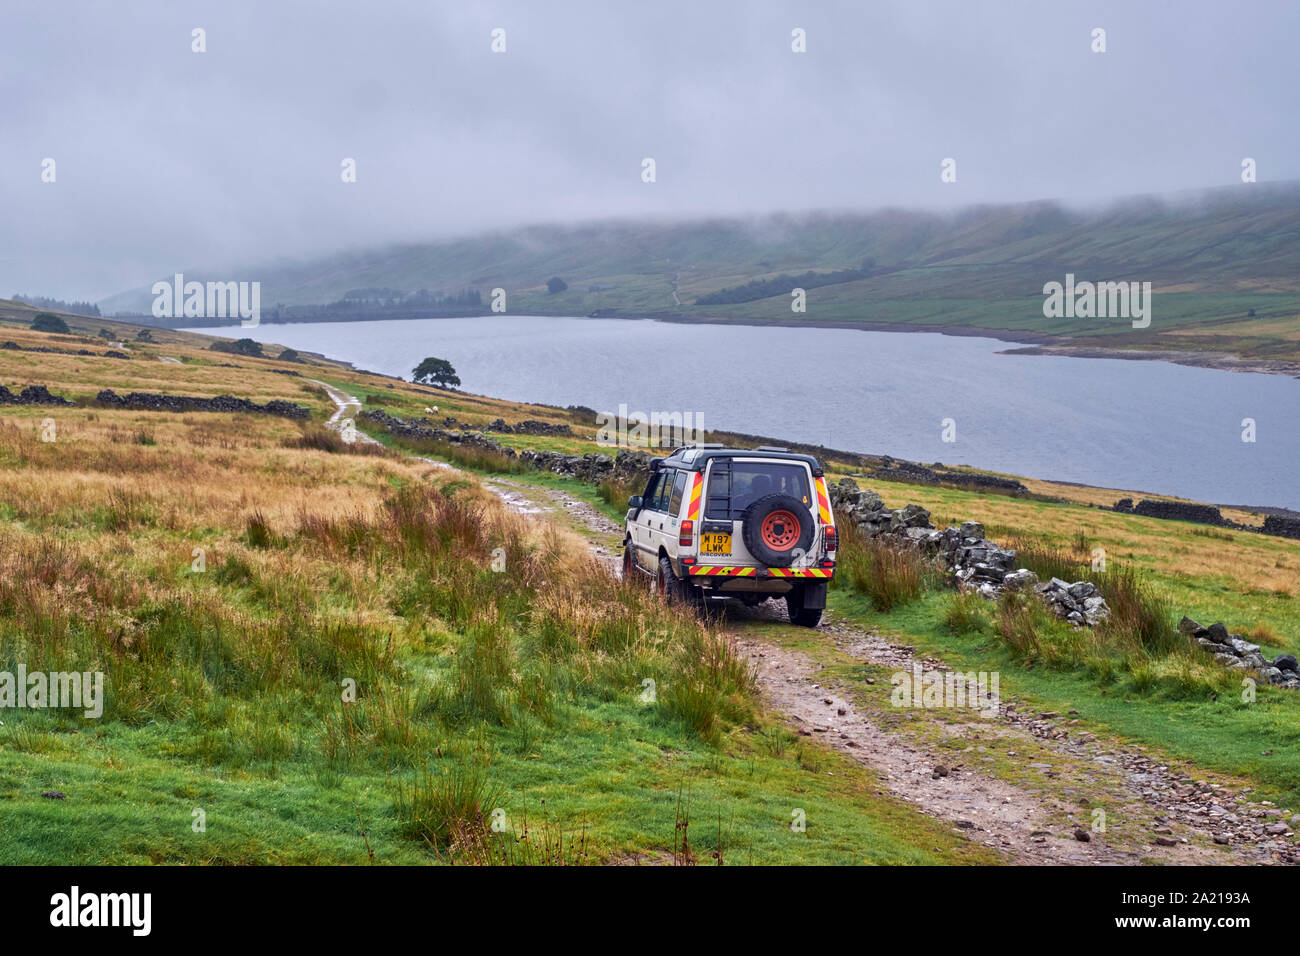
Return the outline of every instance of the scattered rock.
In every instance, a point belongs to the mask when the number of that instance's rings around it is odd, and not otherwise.
[[[1233,669],[1258,672],[1260,679],[1271,685],[1291,689],[1300,689],[1300,673],[1295,655],[1282,654],[1270,662],[1260,651],[1259,645],[1250,642],[1238,635],[1230,633],[1224,623],[1217,622],[1205,628],[1185,616],[1179,623],[1180,631],[1193,637],[1195,643],[1222,665]]]
[[[1054,615],[1077,625],[1095,626],[1109,619],[1111,610],[1093,583],[1087,581],[1069,582],[1053,577],[1050,581],[1036,585],[1034,590]]]

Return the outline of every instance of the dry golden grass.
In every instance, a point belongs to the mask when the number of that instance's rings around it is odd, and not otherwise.
[[[1300,542],[1282,538],[1122,514],[1097,508],[1050,504],[1011,497],[881,482],[858,482],[879,491],[887,507],[896,508],[913,502],[929,509],[936,527],[971,520],[982,522],[993,540],[1025,534],[1068,545],[1081,532],[1089,542],[1089,552],[1078,556],[1086,561],[1095,547],[1104,548],[1109,559],[1178,577],[1222,579],[1244,592],[1275,591],[1300,596]],[[1094,504],[1110,504],[1123,494],[1100,491]],[[1055,489],[1061,487],[1026,481],[1026,485]]]
[[[131,578],[141,597],[161,596],[190,570],[195,547],[204,549],[209,570],[231,557],[249,564],[259,581],[272,581],[283,592],[310,591],[331,579],[371,614],[385,617],[387,594],[371,568],[330,546],[330,528],[375,525],[393,488],[405,483],[448,482],[458,473],[395,456],[366,456],[287,447],[303,432],[299,423],[273,416],[194,412],[182,414],[99,408],[89,401],[100,388],[206,396],[232,393],[261,403],[275,399],[309,405],[317,422],[330,415],[334,406],[302,377],[274,373],[277,367],[341,382],[355,393],[388,393],[392,380],[357,374],[333,364],[307,367],[206,351],[207,336],[159,332],[165,343],[143,345],[127,339],[132,360],[0,350],[0,382],[15,390],[37,383],[80,402],[77,408],[9,406],[0,408],[0,510],[0,540],[11,554],[31,552],[41,540],[65,541],[79,559]],[[24,346],[103,350],[107,343],[94,337],[55,336],[6,325],[0,336]],[[256,514],[277,538],[324,535],[325,558],[319,549],[258,549],[248,543],[247,523]],[[453,404],[475,410],[481,418],[555,417],[555,410],[458,395]],[[508,524],[523,521],[505,509],[498,498],[474,483],[456,493],[482,511],[490,531],[504,535]],[[529,524],[511,532],[554,553],[566,550],[582,561],[586,552],[577,538]],[[422,388],[404,385],[390,391],[398,400],[428,401]],[[46,420],[53,421],[53,441],[41,441]],[[163,363],[156,355],[166,354],[194,364]]]
[[[284,442],[300,432],[298,424],[278,418],[197,413],[178,415],[90,408],[69,409],[0,408],[0,498],[17,520],[51,526],[112,505],[114,493],[148,511],[156,527],[196,536],[216,527],[240,534],[247,514],[259,510],[275,528],[292,528],[304,510],[333,518],[373,512],[375,498],[398,482],[420,476],[421,468],[396,461],[284,448]],[[144,347],[131,342],[132,360],[0,351],[0,383],[14,389],[44,383],[54,392],[88,399],[101,388],[209,395],[232,392],[259,402],[277,399],[308,405],[319,422],[334,408],[304,377],[339,383],[354,394],[391,396],[395,414],[422,414],[425,404],[439,404],[440,413],[478,424],[498,418],[568,421],[577,437],[555,443],[576,452],[589,450],[595,428],[575,423],[563,410],[424,388],[323,363],[309,366],[207,352],[210,336],[162,332],[170,341]],[[1239,532],[1204,531],[1202,538],[1188,526],[1083,507],[1063,507],[993,495],[878,482],[877,487],[892,507],[915,502],[932,509],[938,522],[978,519],[991,528],[1066,538],[1080,532],[1118,559],[1172,575],[1220,577],[1246,590],[1295,591],[1300,563],[1300,543]],[[1032,492],[1087,506],[1110,505],[1127,492],[1022,479]],[[4,325],[0,337],[24,344],[81,347],[71,339]],[[38,442],[37,425],[46,417],[55,419],[58,441]],[[1259,524],[1258,515],[1229,509],[1224,515],[1247,524]],[[149,539],[149,529],[132,528],[137,546]],[[193,364],[160,363],[157,354],[171,355]],[[276,368],[297,370],[303,377],[275,373]],[[102,348],[104,342],[87,338],[86,348]],[[238,371],[211,363],[238,364]],[[521,436],[522,444],[543,444]]]

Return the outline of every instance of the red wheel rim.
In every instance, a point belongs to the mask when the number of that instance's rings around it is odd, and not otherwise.
[[[763,543],[774,551],[784,552],[793,548],[799,539],[801,528],[799,520],[795,515],[785,510],[776,510],[765,516],[760,529],[760,537]]]

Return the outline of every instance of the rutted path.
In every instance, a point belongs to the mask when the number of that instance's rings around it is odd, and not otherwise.
[[[949,710],[937,730],[942,739],[964,741],[965,747],[937,747],[923,733],[911,733],[893,716],[917,714],[914,710],[888,712],[855,705],[840,687],[830,688],[820,666],[807,656],[734,629],[739,651],[754,665],[764,699],[788,717],[802,735],[815,736],[877,772],[889,790],[927,814],[945,820],[1018,863],[1080,865],[1158,863],[1179,864],[1297,863],[1294,847],[1285,836],[1268,833],[1282,823],[1279,810],[1192,777],[1137,750],[1106,743],[1085,732],[1073,737],[1069,715],[1021,713],[1004,701],[996,718],[956,720]],[[838,622],[819,629],[850,659],[908,672],[917,661],[911,649]],[[1023,760],[1025,782],[1013,783],[980,769],[993,751]],[[1093,831],[1093,811],[1099,807],[1106,812],[1106,831]],[[919,660],[924,672],[946,669],[939,660]],[[1228,846],[1214,843],[1214,834],[1233,834]]]
[[[325,423],[326,427],[341,431],[344,419],[353,419],[362,410],[362,405],[359,399],[334,386],[322,381],[306,379],[309,383],[317,385],[324,389],[336,406],[335,412]],[[368,443],[379,444],[375,439],[358,431],[356,432],[358,439]]]
[[[328,383],[318,380],[305,379],[305,381],[322,387],[336,406],[335,412],[325,423],[325,427],[343,433],[344,421],[351,421],[355,424],[355,416],[362,410],[362,404],[359,399]],[[382,445],[382,443],[354,427],[351,432],[355,440],[367,444]],[[452,469],[447,463],[424,457],[411,455],[413,459],[441,468]]]
[[[540,514],[553,513],[558,509],[567,515],[572,523],[589,539],[592,554],[612,569],[616,575],[622,576],[621,554],[607,544],[612,539],[621,538],[622,530],[619,524],[609,518],[592,505],[562,491],[548,487],[531,486],[503,478],[483,478],[484,484],[496,493],[514,510],[527,514]],[[535,498],[540,495],[548,499],[548,503],[539,503]]]

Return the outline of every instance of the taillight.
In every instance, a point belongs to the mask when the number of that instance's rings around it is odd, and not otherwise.
[[[691,547],[693,543],[693,536],[694,524],[693,520],[688,519],[681,522],[679,530],[679,547]]]
[[[837,528],[827,525],[824,530],[824,537],[825,549],[829,552],[837,551],[838,537]]]

